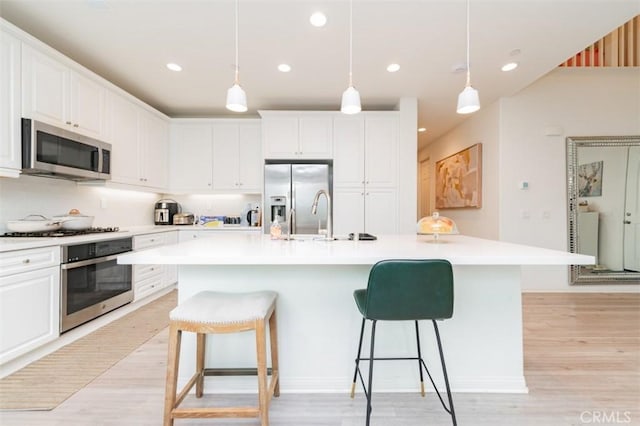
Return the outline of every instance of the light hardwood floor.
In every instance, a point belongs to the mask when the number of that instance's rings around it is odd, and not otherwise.
[[[453,394],[459,425],[490,426],[553,426],[619,424],[640,426],[640,294],[524,294],[525,371],[530,394]],[[51,412],[0,412],[1,426],[136,425],[161,425],[167,339],[166,329]],[[364,424],[364,398],[361,393],[352,401],[345,390],[344,394],[283,394],[273,401],[270,412],[271,426],[347,426]],[[447,425],[451,424],[432,392],[422,399],[417,392],[413,394],[374,394],[373,426]],[[256,419],[240,420],[176,420],[176,426],[199,425],[233,426],[238,425],[260,425]],[[253,403],[255,396],[235,394],[233,402],[238,404],[238,399]]]

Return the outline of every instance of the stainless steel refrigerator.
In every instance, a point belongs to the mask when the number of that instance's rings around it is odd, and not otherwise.
[[[282,228],[282,233],[286,234],[291,226],[291,234],[318,234],[319,228],[326,229],[327,213],[327,201],[325,196],[321,196],[318,204],[317,215],[312,214],[312,206],[315,195],[320,190],[326,190],[332,197],[332,161],[278,162],[268,161],[265,165],[264,182],[264,213],[263,227],[264,233],[269,233],[271,223],[277,219]]]

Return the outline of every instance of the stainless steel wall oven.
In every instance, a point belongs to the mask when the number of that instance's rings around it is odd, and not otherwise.
[[[132,250],[132,237],[66,245],[62,246],[61,285],[61,309],[60,332],[65,332],[77,326],[126,304],[133,300],[132,277],[132,265],[117,265],[117,254],[124,253]]]

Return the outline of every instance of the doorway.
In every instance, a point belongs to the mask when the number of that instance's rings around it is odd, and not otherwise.
[[[624,257],[624,270],[640,272],[640,147],[636,146],[629,147],[627,169],[626,190],[624,216],[623,222],[624,224]]]
[[[428,157],[427,159],[420,161],[419,172],[419,218],[431,215],[430,188],[430,161]]]

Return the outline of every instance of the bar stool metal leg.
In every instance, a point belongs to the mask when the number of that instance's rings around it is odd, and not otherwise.
[[[360,334],[358,347],[357,356],[355,360],[355,366],[350,396],[353,400],[354,396],[357,377],[358,371],[362,345],[366,318],[362,318],[362,324]]]
[[[372,409],[371,405],[372,393],[372,383],[373,371],[374,355],[375,337],[376,325],[377,321],[372,319],[371,342],[370,354],[369,363],[370,361],[369,370],[367,398],[366,426],[370,426],[370,418]]]
[[[440,337],[438,328],[435,320],[432,320],[434,328],[440,356],[443,372],[448,399],[449,405],[449,412],[452,418],[453,426],[457,426],[457,424],[453,402],[452,396],[447,373],[446,369],[444,356]]]
[[[420,378],[421,396],[425,397],[424,379],[423,374],[422,367],[422,363],[424,362],[421,355],[421,347],[419,333],[419,327],[417,319],[415,322],[416,340],[417,344],[418,360],[418,365]]]

